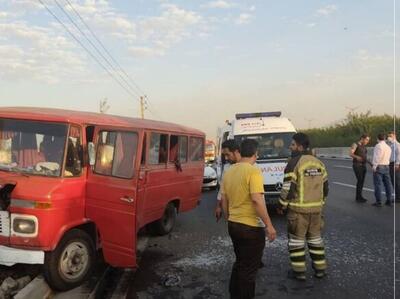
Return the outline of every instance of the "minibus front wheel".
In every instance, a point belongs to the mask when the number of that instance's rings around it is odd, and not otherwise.
[[[159,235],[166,235],[170,233],[174,227],[177,215],[177,211],[176,207],[174,203],[170,202],[167,206],[161,219],[158,220],[153,223],[152,223],[151,227],[154,232]]]
[[[54,251],[47,252],[45,258],[44,271],[44,275],[50,287],[55,290],[60,291],[65,291],[77,287],[90,277],[95,260],[95,248],[92,238],[85,232],[78,229],[73,229],[66,233],[57,246]]]

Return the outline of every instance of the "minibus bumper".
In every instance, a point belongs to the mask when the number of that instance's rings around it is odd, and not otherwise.
[[[44,264],[45,252],[38,250],[29,250],[13,248],[5,246],[0,245],[0,265],[12,266],[15,264]]]

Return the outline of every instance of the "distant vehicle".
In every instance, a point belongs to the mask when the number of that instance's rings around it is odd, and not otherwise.
[[[218,185],[217,171],[211,166],[210,165],[206,165],[204,169],[203,186],[203,188],[208,188],[212,190],[213,190],[217,189]]]
[[[147,224],[160,235],[167,234],[173,229],[177,213],[188,211],[196,207],[200,199],[204,168],[204,151],[205,135],[200,131],[170,123],[67,110],[22,107],[18,108],[0,108],[0,264],[10,266],[17,263],[28,264],[43,264],[44,275],[51,288],[58,290],[67,290],[77,286],[89,277],[94,266],[97,249],[101,248],[106,262],[115,267],[135,268],[137,264],[136,256],[137,232]]]
[[[205,163],[214,162],[216,157],[216,146],[214,142],[210,140],[206,140],[205,147]]]
[[[277,204],[283,183],[284,171],[287,161],[291,154],[289,148],[292,137],[297,131],[289,119],[281,117],[281,112],[262,112],[260,113],[250,113],[236,114],[235,120],[227,121],[225,125],[218,130],[217,138],[218,152],[221,153],[221,146],[224,141],[230,139],[234,139],[239,143],[247,138],[257,140],[259,144],[258,153],[257,165],[262,171],[264,178],[264,182],[265,196],[267,204]]]

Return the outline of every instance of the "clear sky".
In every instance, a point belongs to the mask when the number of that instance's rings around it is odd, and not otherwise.
[[[203,0],[128,0],[68,0],[104,44],[107,49],[148,97],[151,111],[146,111],[146,117],[188,125],[205,131],[209,137],[214,137],[218,126],[238,112],[269,111],[280,110],[300,128],[329,125],[342,119],[348,111],[345,107],[358,107],[356,112],[393,113],[394,61],[394,1],[342,0],[323,1],[271,0]],[[138,117],[139,113],[138,92],[131,95],[118,85],[97,62],[79,46],[38,0],[0,0],[0,106],[40,106],[92,111],[99,111],[99,101],[107,97],[110,108],[108,113]],[[87,30],[66,0],[42,0],[98,59],[103,60],[73,25],[57,4],[61,6],[89,37]]]

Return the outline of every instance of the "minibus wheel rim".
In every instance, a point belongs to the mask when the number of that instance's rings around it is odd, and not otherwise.
[[[88,270],[90,261],[89,257],[89,253],[87,247],[83,243],[79,242],[74,242],[67,245],[63,251],[60,258],[60,274],[67,280],[71,281],[78,280],[85,275]]]

